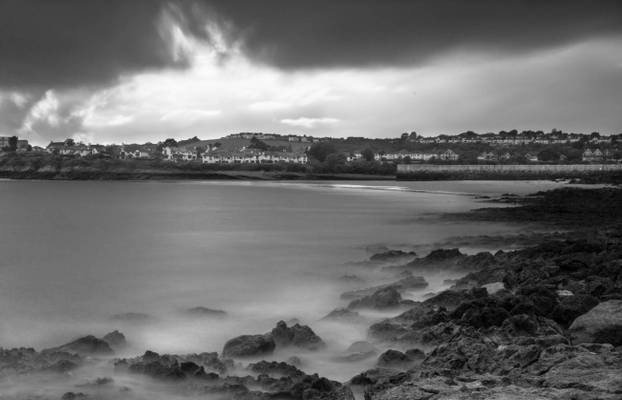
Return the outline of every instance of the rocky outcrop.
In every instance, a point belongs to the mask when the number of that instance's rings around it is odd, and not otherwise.
[[[102,339],[112,347],[115,348],[122,348],[126,346],[127,342],[125,337],[122,333],[117,330],[110,332],[103,336]]]
[[[361,315],[357,312],[346,308],[337,308],[321,319],[323,320],[346,321],[354,321],[360,319]]]
[[[574,344],[585,343],[608,343],[615,346],[622,346],[622,300],[610,300],[599,304],[586,313],[580,316],[573,321],[569,329],[572,340]]]
[[[426,288],[429,284],[422,276],[414,276],[408,272],[401,279],[393,283],[349,291],[342,294],[341,298],[345,300],[355,300],[370,296],[383,289],[393,288],[399,292],[402,293],[408,290],[418,290]]]
[[[114,353],[107,341],[97,338],[93,335],[89,335],[57,347],[44,350],[44,352],[64,352],[83,355],[110,355]]]
[[[290,327],[283,321],[279,321],[276,326],[271,332],[270,335],[278,347],[283,347],[292,346],[309,350],[316,350],[325,346],[325,344],[321,338],[315,334],[311,328],[305,325],[295,324]]]
[[[43,372],[66,373],[79,367],[84,362],[83,357],[77,354],[59,351],[50,351],[38,352],[31,348],[22,348],[6,349],[0,348],[0,377],[11,374],[23,374],[35,372]]]
[[[388,250],[383,252],[374,254],[370,257],[370,261],[381,262],[404,262],[409,259],[411,259],[417,256],[416,252],[410,251],[412,252],[407,252],[400,250]]]
[[[275,340],[273,338],[270,334],[265,334],[263,335],[241,335],[226,342],[223,349],[222,353],[224,357],[242,358],[243,357],[256,357],[271,354],[274,350],[276,346]]]
[[[402,305],[409,304],[409,302],[403,300],[401,295],[398,290],[393,287],[389,287],[378,290],[372,294],[353,301],[348,305],[348,309],[366,308],[379,309],[394,308]]]

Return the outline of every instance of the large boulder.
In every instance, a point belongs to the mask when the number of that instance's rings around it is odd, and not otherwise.
[[[321,338],[315,334],[311,328],[305,325],[295,324],[290,327],[283,321],[279,321],[270,334],[274,342],[280,347],[293,346],[310,350],[316,350],[325,346],[325,344]]]
[[[117,330],[110,332],[103,336],[102,339],[103,340],[108,343],[111,347],[120,348],[121,348],[127,345],[126,339],[124,335],[120,332]]]
[[[274,351],[276,344],[274,339],[269,333],[264,335],[242,335],[227,341],[223,349],[222,353],[224,357],[240,358],[247,357],[255,357],[270,354]]]
[[[550,316],[555,321],[566,327],[572,323],[577,317],[587,312],[598,304],[598,300],[594,297],[590,295],[584,295],[580,294],[578,295],[560,296],[559,304],[554,308]]]
[[[611,300],[601,303],[586,313],[576,318],[571,325],[569,330],[573,343],[609,343],[615,346],[622,346],[622,300]]]

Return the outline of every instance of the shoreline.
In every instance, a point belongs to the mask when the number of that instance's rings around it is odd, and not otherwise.
[[[622,190],[613,188],[587,189],[564,188],[511,200],[518,206],[507,208],[484,208],[464,214],[448,214],[446,218],[489,221],[536,222],[549,229],[568,228],[564,232],[523,239],[527,244],[514,251],[483,252],[473,255],[462,254],[458,248],[437,248],[425,256],[392,249],[375,254],[360,268],[372,268],[394,279],[393,283],[377,286],[370,282],[346,296],[353,300],[347,308],[334,310],[326,316],[342,321],[355,318],[358,308],[406,310],[392,317],[380,320],[369,326],[367,343],[340,355],[347,358],[378,357],[377,367],[364,371],[345,382],[337,382],[304,372],[304,360],[259,361],[270,357],[275,348],[298,349],[301,357],[322,347],[322,340],[313,331],[311,326],[279,322],[271,332],[239,336],[228,341],[222,352],[197,355],[162,355],[148,351],[140,357],[113,359],[120,335],[106,336],[100,339],[90,336],[41,352],[26,349],[0,350],[0,370],[28,366],[27,375],[55,369],[59,380],[67,379],[66,374],[89,363],[93,357],[113,363],[115,373],[146,377],[174,392],[209,393],[217,397],[240,400],[283,398],[298,399],[353,399],[356,394],[370,400],[410,399],[525,398],[557,399],[580,398],[615,399],[622,391],[622,340],[615,324],[596,331],[591,327],[602,320],[581,325],[598,306],[616,318],[622,317],[622,274],[619,262],[622,257],[622,209]],[[458,271],[461,276],[449,290],[435,294],[421,302],[406,301],[401,294],[426,287],[418,274],[437,270]],[[114,389],[119,390],[112,378],[104,383],[80,387],[63,395],[63,399],[88,399],[99,393]],[[381,343],[390,349],[381,354],[370,350]],[[513,238],[498,238],[497,246]]]

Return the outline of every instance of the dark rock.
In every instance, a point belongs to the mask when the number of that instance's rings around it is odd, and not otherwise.
[[[431,251],[425,258],[425,260],[430,261],[439,262],[448,260],[461,257],[465,255],[460,252],[458,248],[454,248],[452,249],[439,249]]]
[[[277,346],[283,347],[288,346],[293,346],[310,350],[316,350],[325,346],[325,344],[320,337],[315,334],[311,328],[305,325],[295,324],[289,328],[284,321],[279,321],[276,326],[271,332],[272,337]]]
[[[117,330],[111,332],[106,334],[102,339],[106,342],[112,347],[121,348],[127,345],[126,339],[124,335],[120,332]]]
[[[406,351],[405,354],[412,360],[421,360],[425,358],[425,354],[422,350],[415,348]]]
[[[399,292],[394,287],[388,287],[377,291],[373,294],[351,302],[348,306],[348,308],[373,308],[378,309],[398,307],[402,303],[402,298]]]
[[[574,295],[562,297],[551,313],[550,318],[564,326],[568,326],[579,316],[587,312],[598,304],[598,300],[594,297],[590,295]]]
[[[268,361],[261,361],[249,365],[248,370],[258,374],[285,376],[294,378],[298,378],[303,376],[306,374],[294,366],[284,362]]]
[[[44,350],[44,352],[65,352],[86,355],[108,355],[113,354],[113,350],[107,342],[92,335],[88,335],[58,347]]]
[[[376,364],[380,367],[401,368],[405,368],[412,364],[413,360],[407,355],[399,351],[390,349],[381,354]]]
[[[357,299],[361,299],[365,297],[368,297],[379,291],[384,289],[393,288],[401,293],[407,290],[416,290],[426,288],[429,284],[422,276],[413,276],[412,273],[408,273],[398,281],[388,284],[350,291],[343,293],[340,297],[345,300]]]
[[[401,250],[389,250],[384,252],[375,254],[370,257],[370,261],[380,261],[384,262],[401,261],[408,258],[413,258],[418,255],[414,252],[405,252]]]
[[[273,353],[276,346],[275,341],[271,335],[266,334],[264,335],[242,335],[228,341],[225,345],[222,353],[224,357],[254,357]]]
[[[339,308],[332,311],[324,317],[323,316],[322,320],[342,320],[351,321],[356,320],[362,318],[358,312],[350,310],[346,308]]]
[[[81,392],[67,392],[62,395],[61,400],[85,400],[89,397],[87,395]]]

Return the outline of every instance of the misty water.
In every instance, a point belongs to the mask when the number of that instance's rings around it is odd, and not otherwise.
[[[284,360],[295,354],[303,360],[303,370],[343,381],[376,363],[374,358],[356,363],[338,363],[333,358],[355,341],[365,340],[367,327],[377,319],[400,312],[361,312],[367,319],[362,323],[328,322],[320,319],[332,310],[348,304],[338,296],[344,291],[391,281],[391,277],[356,264],[384,247],[416,251],[421,255],[451,237],[514,233],[523,228],[513,225],[453,221],[438,217],[443,213],[465,211],[487,205],[476,197],[510,192],[524,194],[561,185],[548,182],[87,182],[1,181],[0,192],[0,348],[25,346],[39,349],[56,346],[88,334],[100,336],[117,328],[125,334],[131,344],[121,356],[141,355],[147,349],[163,353],[220,352],[226,340],[239,335],[268,332],[280,320],[297,320],[310,326],[329,345],[321,352],[279,351],[267,359]],[[430,285],[427,289],[406,293],[406,297],[420,301],[426,294],[447,288],[443,280],[456,277],[444,272],[425,276]],[[187,315],[184,310],[200,306],[227,311],[226,317],[216,318]],[[107,366],[76,372],[76,379],[87,379],[113,374]],[[354,284],[340,279],[345,273],[360,276],[366,282]],[[149,316],[138,320],[113,317],[125,313],[139,313]],[[2,381],[0,392],[16,387],[14,382]],[[482,249],[460,248],[469,254]]]

